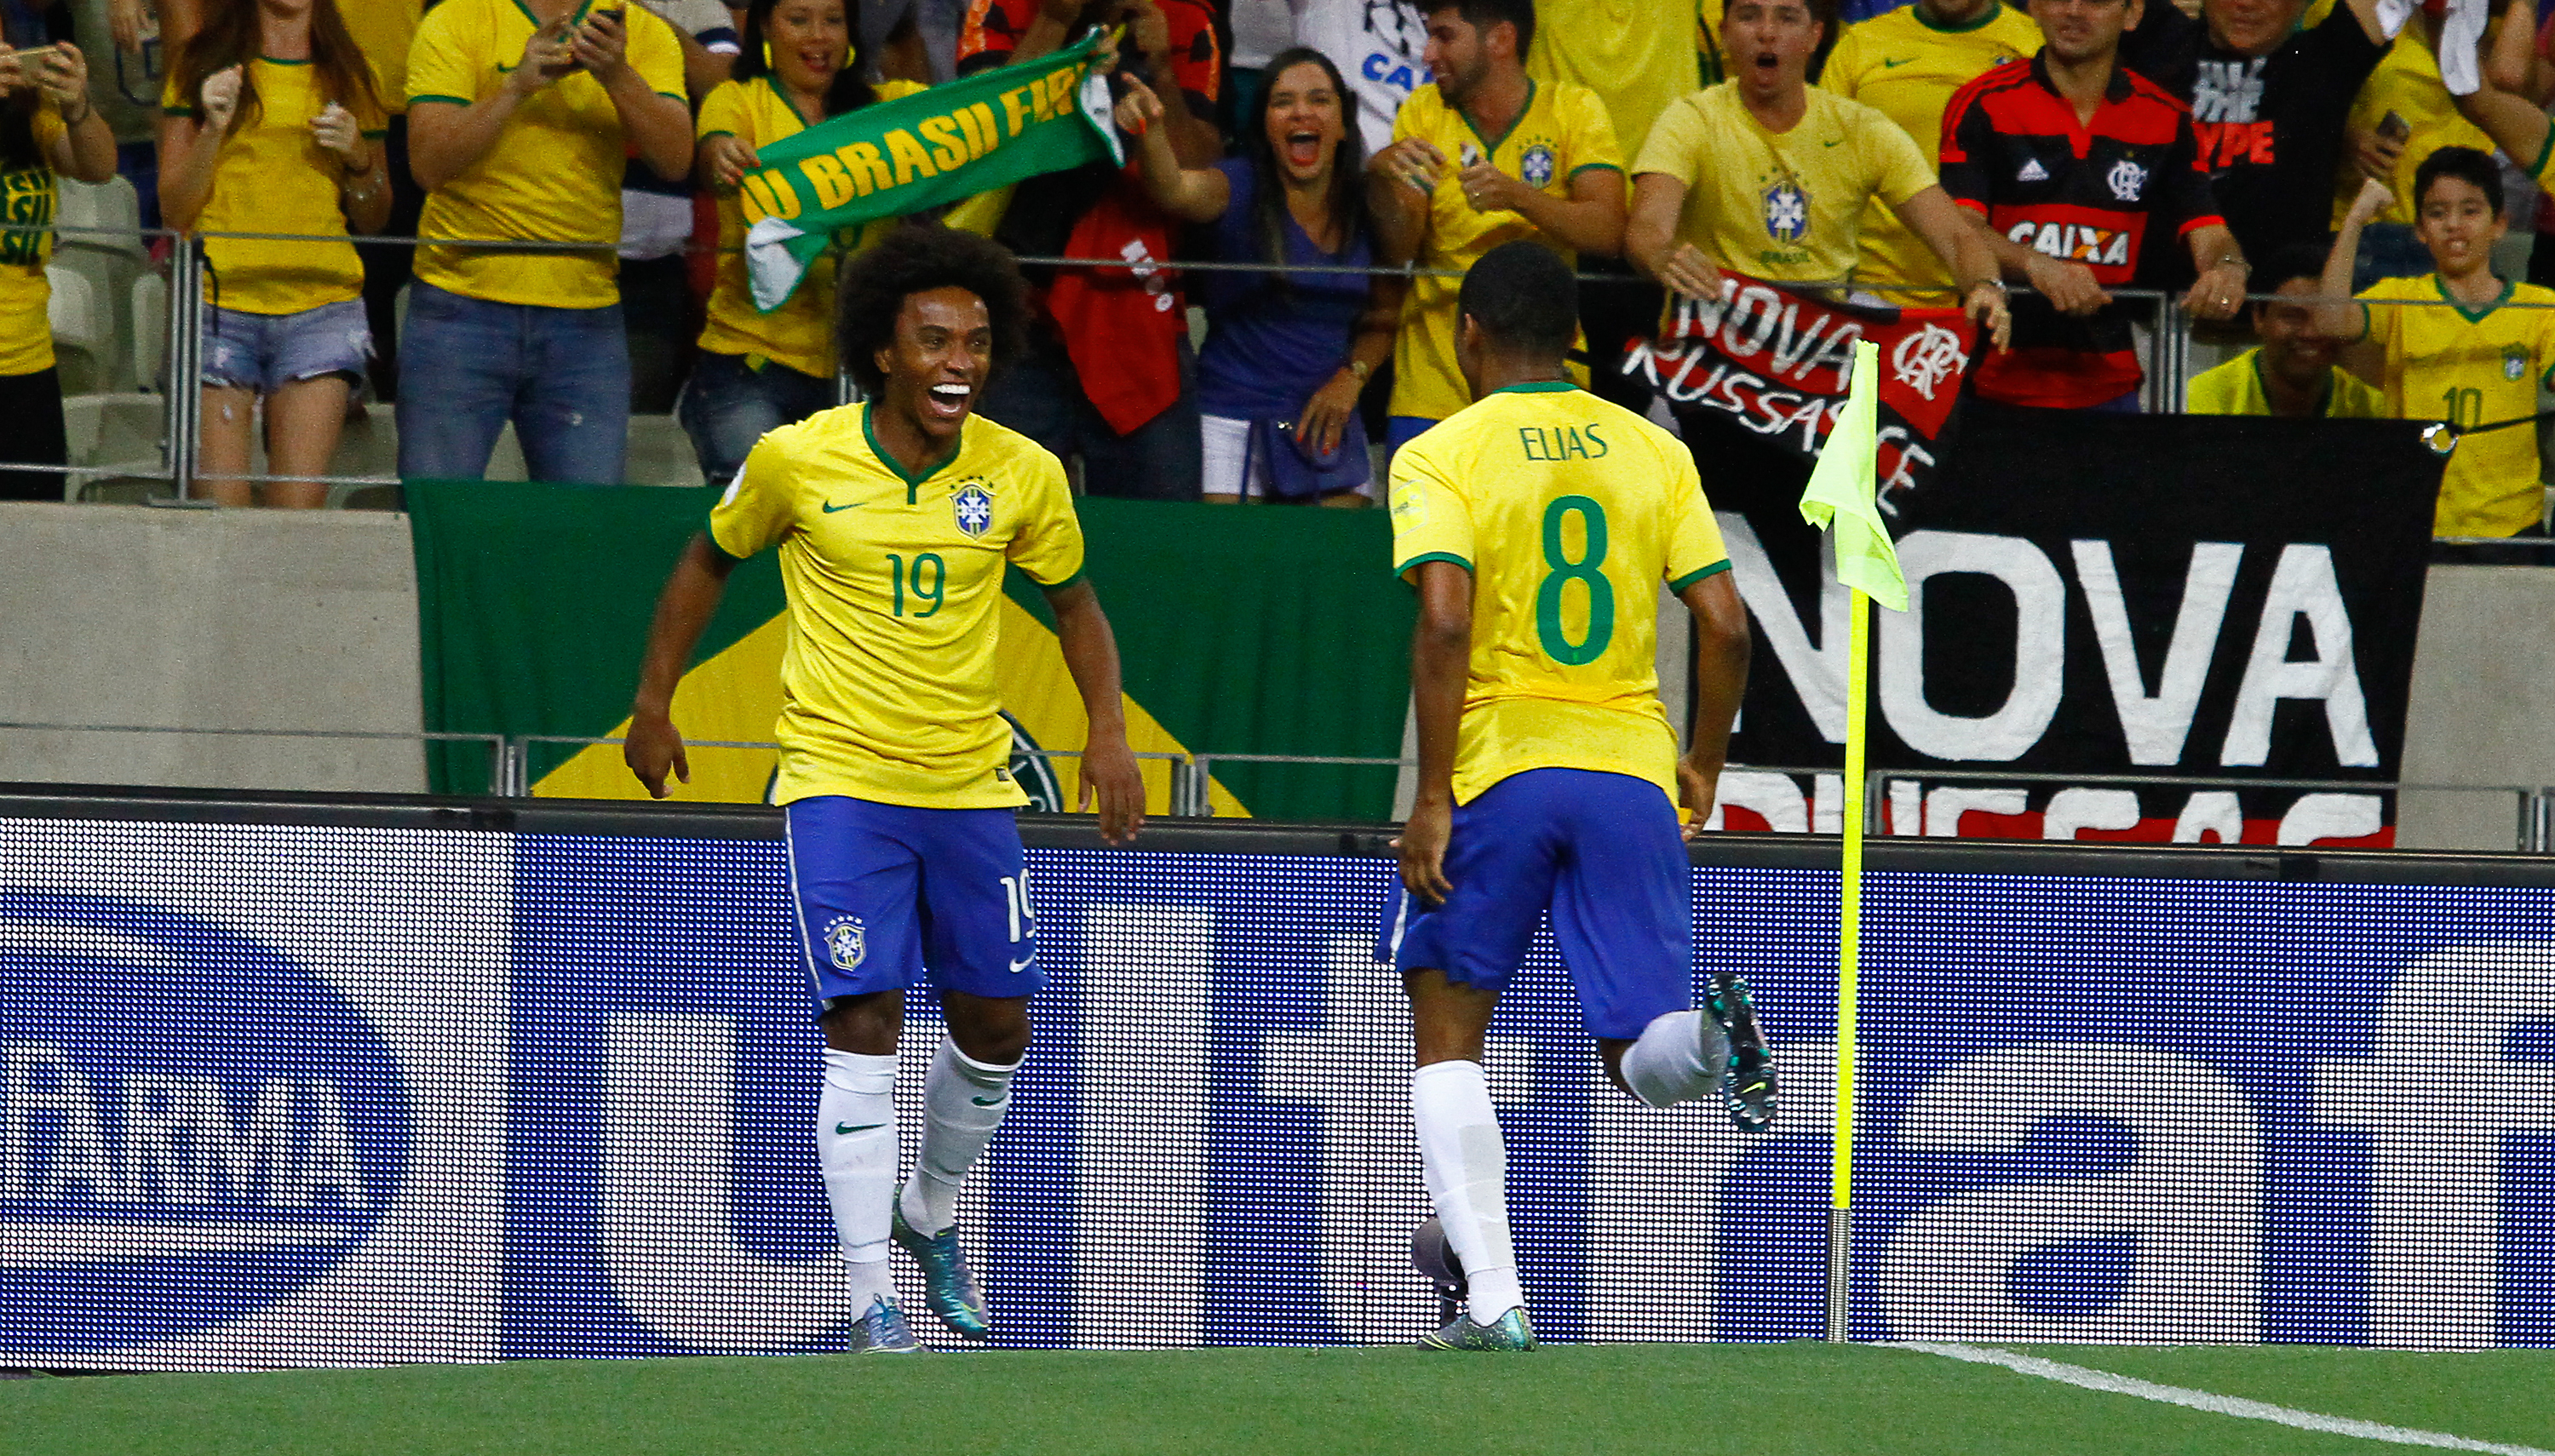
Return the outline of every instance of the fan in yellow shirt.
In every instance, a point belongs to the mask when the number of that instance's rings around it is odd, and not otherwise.
[[[1368,190],[1377,225],[1379,261],[1456,273],[1509,240],[1536,239],[1571,261],[1581,252],[1619,254],[1625,213],[1622,159],[1604,104],[1594,92],[1565,82],[1535,82],[1521,65],[1536,27],[1532,0],[1459,0],[1429,8],[1423,57],[1434,80],[1405,101],[1395,123],[1395,143],[1369,162]],[[1389,443],[1397,447],[1469,401],[1455,363],[1455,279],[1415,278],[1403,306],[1396,350]]]
[[[60,175],[98,183],[115,175],[116,145],[113,133],[89,100],[87,64],[78,49],[67,42],[13,52],[8,18],[0,15],[0,220],[12,229],[0,232],[0,462],[56,466],[67,465],[67,442],[49,312],[51,287],[44,267],[54,248]],[[64,482],[61,474],[0,469],[0,499],[63,500]]]
[[[954,1229],[959,1185],[997,1128],[1031,1034],[1026,1005],[1039,984],[1034,907],[1013,809],[1027,800],[1005,768],[1011,739],[997,702],[994,668],[1005,570],[1015,564],[1045,592],[1062,654],[1091,719],[1080,775],[1085,804],[1097,790],[1102,835],[1118,841],[1141,825],[1144,789],[1127,742],[1115,640],[1082,569],[1083,543],[1059,460],[1031,440],[973,413],[989,371],[1024,347],[1030,316],[1026,284],[1002,247],[966,232],[901,229],[841,270],[843,357],[870,400],[783,427],[761,442],[676,565],[657,608],[625,755],[636,776],[659,797],[669,774],[688,777],[669,703],[736,558],[778,545],[790,613],[777,798],[785,807],[793,919],[826,1053],[817,1117],[817,1156],[850,1285],[855,1353],[918,1351],[887,1266],[892,1243],[918,1263],[929,1309],[962,1339],[987,1339],[991,1325]],[[930,980],[948,1027],[924,1084],[924,1123],[913,1178],[899,1190],[896,1088],[904,996]]]
[[[404,477],[479,478],[501,428],[511,420],[535,479],[606,484],[620,480],[627,446],[631,366],[615,281],[625,152],[670,182],[688,176],[693,142],[680,44],[671,27],[645,8],[583,0],[443,0],[423,19],[408,63],[410,168],[427,195],[419,232],[431,241],[419,255],[403,344],[405,366],[398,400],[400,471]],[[496,242],[496,247],[444,245],[440,240]]]
[[[362,378],[372,341],[361,299],[365,274],[348,232],[379,230],[393,202],[381,141],[386,123],[371,67],[329,0],[288,7],[247,0],[205,0],[200,29],[178,51],[162,95],[160,195],[169,226],[206,233],[207,326],[203,341],[200,489],[224,505],[323,506],[328,487],[310,478],[329,473],[352,387]],[[271,473],[292,478],[255,485],[247,479],[261,407]],[[287,234],[289,239],[218,236],[224,233]]]
[[[2256,263],[2249,282],[2252,291],[2297,302],[2257,302],[2251,305],[2251,319],[2261,344],[2192,378],[2188,384],[2186,414],[2265,416],[2298,419],[2391,419],[2383,395],[2337,365],[2341,345],[2316,327],[2315,310],[2309,301],[2318,295],[2325,257],[2311,245],[2292,243]]]
[[[2545,509],[2536,431],[2528,422],[2536,415],[2540,385],[2555,385],[2555,290],[2502,281],[2491,269],[2492,247],[2507,230],[2497,165],[2483,151],[2455,146],[2431,153],[2415,171],[2416,235],[2431,253],[2437,271],[2424,277],[2383,279],[2358,297],[2375,303],[2329,305],[2319,309],[2318,326],[2346,343],[2346,367],[2382,389],[2394,418],[2443,421],[2464,432],[2445,469],[2435,517],[2435,536],[2504,538],[2540,530]],[[2346,294],[2360,233],[2369,220],[2394,203],[2386,187],[2367,182],[2337,236],[2320,285],[2326,296]]]
[[[1403,449],[1392,466],[1393,564],[1420,595],[1411,673],[1419,759],[1417,796],[1400,840],[1400,889],[1382,939],[1410,999],[1416,1054],[1411,1093],[1425,1185],[1467,1283],[1465,1308],[1420,1343],[1435,1350],[1523,1351],[1534,1345],[1499,1186],[1506,1155],[1483,1065],[1486,1029],[1537,926],[1548,916],[1603,1067],[1621,1089],[1653,1108],[1723,1097],[1742,1127],[1762,1130],[1773,1116],[1773,1074],[1739,988],[1717,986],[1712,1014],[1693,1007],[1692,881],[1677,804],[1697,828],[1710,809],[1746,674],[1749,629],[1717,528],[1684,444],[1640,417],[1572,387],[1561,366],[1575,328],[1578,291],[1569,269],[1545,250],[1520,241],[1492,251],[1473,266],[1459,291],[1459,366],[1476,402]],[[1691,746],[1683,756],[1656,694],[1655,626],[1662,587],[1683,599],[1697,632]]]
[[[697,175],[719,196],[720,254],[697,362],[681,401],[680,415],[707,481],[720,484],[733,477],[756,440],[767,431],[831,406],[835,392],[831,333],[835,256],[820,257],[789,301],[771,313],[756,309],[742,252],[747,228],[737,189],[740,179],[760,166],[757,151],[832,116],[924,89],[911,81],[865,82],[853,65],[852,28],[847,0],[757,0],[748,10],[732,76],[704,98],[698,119]],[[844,236],[844,251],[858,254],[897,224],[884,218]]]
[[[1951,97],[1963,84],[2006,61],[2036,54],[2042,44],[2039,29],[2027,14],[1994,0],[1921,0],[1847,27],[1827,60],[1818,84],[1825,89],[1872,106],[1907,133],[1931,172],[1940,151],[1942,119]],[[1866,207],[1861,221],[1853,285],[1898,303],[1946,302],[1955,281],[1944,261],[1887,206]]]

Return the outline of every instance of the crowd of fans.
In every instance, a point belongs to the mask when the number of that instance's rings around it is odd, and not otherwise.
[[[1635,407],[1648,402],[1606,365],[1677,296],[1717,297],[1725,268],[1790,286],[1967,311],[1988,339],[1969,388],[2010,406],[2135,411],[2147,295],[2170,293],[2217,363],[2189,383],[2194,411],[2443,419],[2462,426],[2534,415],[2555,356],[2555,291],[2495,272],[2507,203],[2555,171],[2555,61],[2534,0],[2435,0],[2390,31],[2381,0],[0,0],[0,459],[59,464],[66,457],[44,280],[60,178],[133,178],[149,224],[207,233],[200,488],[225,504],[318,505],[324,486],[250,477],[260,424],[271,476],[321,476],[364,390],[395,404],[404,476],[476,477],[510,422],[536,479],[618,481],[633,411],[676,414],[709,480],[727,478],[761,432],[832,403],[830,258],[774,313],[750,301],[738,187],[764,149],[813,124],[980,69],[1037,60],[1098,27],[1123,29],[1116,116],[1131,162],[1041,176],[927,219],[993,235],[1022,255],[1124,258],[1128,270],[1034,270],[1040,329],[980,408],[1070,460],[1091,494],[1363,505],[1374,497],[1370,441],[1391,450],[1461,407],[1450,279],[1371,273],[1378,265],[1453,271],[1508,240],[1537,238],[1597,277],[1582,321],[1596,389]],[[2534,430],[2483,433],[2453,457],[2437,520],[2441,535],[2504,537],[2540,531],[2543,492]],[[0,472],[0,494],[58,494],[59,476]],[[1180,259],[1275,266],[1277,271],[1172,272]],[[884,219],[838,241],[848,255],[904,223]],[[2555,280],[2555,249],[2536,249],[2527,272]],[[358,244],[415,230],[425,247]],[[1193,352],[1185,303],[1207,323]]]

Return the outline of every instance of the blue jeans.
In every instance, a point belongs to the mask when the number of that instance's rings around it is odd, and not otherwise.
[[[1122,435],[1112,428],[1084,393],[1070,357],[1058,341],[1040,338],[1019,360],[997,371],[986,386],[980,408],[985,417],[1021,432],[1062,459],[1082,456],[1084,493],[1104,497],[1190,501],[1200,500],[1202,479],[1200,413],[1194,394],[1192,352],[1184,337],[1178,344],[1180,391],[1177,401],[1132,432]]]
[[[676,416],[694,447],[706,483],[723,488],[737,474],[755,443],[770,429],[804,419],[834,405],[834,381],[807,375],[774,361],[757,370],[750,368],[743,356],[703,351],[677,403]]]
[[[558,483],[615,484],[623,480],[628,435],[630,365],[620,306],[575,309],[501,303],[461,296],[416,281],[401,344],[405,358],[397,410],[400,475],[413,479],[480,479],[504,425],[512,419],[531,479]]]

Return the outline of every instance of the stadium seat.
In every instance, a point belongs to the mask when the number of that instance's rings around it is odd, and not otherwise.
[[[95,279],[58,257],[46,270],[52,289],[47,312],[64,393],[93,393],[105,384],[116,351],[114,312],[103,304]]]
[[[693,444],[672,415],[634,415],[630,421],[630,437],[624,477],[627,482],[640,485],[696,487],[704,483]]]
[[[65,396],[63,406],[68,461],[75,466],[96,468],[65,477],[65,501],[127,500],[174,494],[170,484],[130,478],[133,472],[160,468],[166,405],[161,395],[145,393],[109,393]]]
[[[118,175],[101,183],[86,183],[67,179],[61,180],[56,225],[65,228],[98,228],[114,230],[112,235],[64,232],[58,237],[58,250],[77,248],[116,254],[129,258],[137,270],[148,257],[148,244],[140,235],[139,196],[130,180]]]
[[[126,387],[151,392],[165,387],[163,376],[168,351],[169,290],[167,279],[157,272],[144,272],[132,282],[130,293],[130,315],[132,322],[132,372]]]

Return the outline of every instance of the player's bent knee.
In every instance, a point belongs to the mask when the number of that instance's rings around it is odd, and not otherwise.
[[[942,1000],[951,1039],[962,1053],[976,1061],[994,1065],[1009,1065],[1022,1060],[1034,1039],[1026,998],[983,998],[945,992]]]
[[[829,1049],[867,1055],[894,1055],[898,1049],[903,1028],[903,991],[897,990],[834,998],[817,1020]]]

